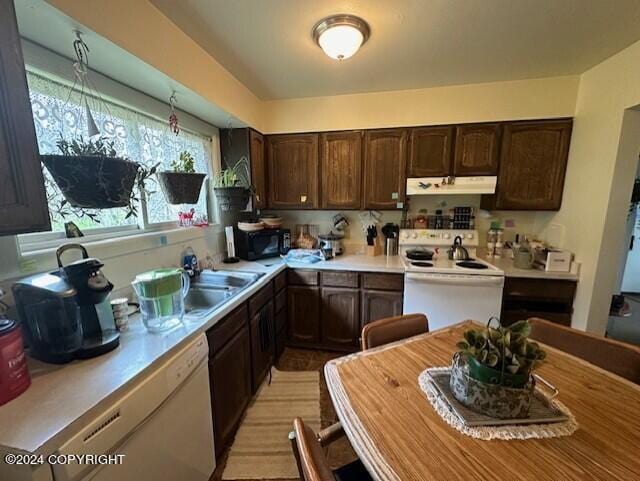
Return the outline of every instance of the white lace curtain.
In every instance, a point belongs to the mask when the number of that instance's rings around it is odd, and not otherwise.
[[[166,123],[107,101],[94,99],[89,102],[95,120],[102,135],[113,140],[118,154],[150,167],[160,162],[159,170],[170,170],[170,164],[184,149],[194,156],[196,171],[209,173],[211,162],[211,142],[208,138],[182,130],[178,135],[171,133]],[[79,92],[70,93],[70,87],[28,71],[27,76],[39,150],[41,154],[59,153],[55,143],[60,139],[76,139],[82,136],[87,138],[87,121],[85,107],[81,105]],[[52,226],[53,231],[64,231],[64,222],[73,221],[83,230],[98,227],[109,227],[138,223],[135,218],[125,219],[126,209],[108,209],[95,211],[97,222],[66,205],[64,216],[55,208],[51,208]],[[167,203],[159,187],[152,180],[147,186],[153,192],[146,201],[146,210],[150,224],[177,220],[177,212],[194,207],[198,214],[207,214],[207,190],[205,181],[197,206],[173,206]],[[46,179],[48,197],[50,206],[60,205],[61,195],[43,166]]]

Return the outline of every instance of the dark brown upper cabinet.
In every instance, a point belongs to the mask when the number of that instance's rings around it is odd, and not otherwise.
[[[320,186],[321,208],[326,209],[359,209],[361,205],[362,179],[362,131],[357,131],[326,133],[320,135]]]
[[[497,175],[500,148],[501,128],[499,123],[492,123],[490,124],[473,124],[456,126],[456,130],[454,156],[453,175],[458,176],[474,176]]]
[[[482,208],[501,210],[558,210],[561,204],[572,126],[571,119],[555,120],[533,121],[507,123],[504,127],[497,189],[495,195],[483,197]]]
[[[407,177],[427,177],[446,176],[450,175],[453,155],[453,143],[455,128],[452,126],[437,126],[433,127],[428,127],[412,128],[410,136],[410,145],[407,172]]]
[[[313,209],[319,207],[318,196],[318,134],[293,134],[289,135],[275,135],[267,137],[267,157],[269,208],[276,209]]]
[[[0,0],[0,235],[14,234],[50,230],[49,214],[42,171],[33,120],[20,41],[14,7],[13,0]]]
[[[267,182],[264,137],[259,133],[253,130],[249,130],[249,143],[251,174],[251,182],[254,188],[253,199],[253,207],[256,209],[263,209],[267,207]]]
[[[399,128],[395,129],[369,130],[365,132],[364,139],[364,209],[393,209],[402,208],[405,196],[406,168],[408,129]]]

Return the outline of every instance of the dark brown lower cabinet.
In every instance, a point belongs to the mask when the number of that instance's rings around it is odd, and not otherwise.
[[[515,278],[506,277],[503,292],[503,300],[501,320],[504,325],[509,325],[517,321],[534,317],[541,318],[567,326],[571,325],[574,298],[578,282],[570,280],[544,279]]]
[[[395,291],[365,290],[362,293],[362,304],[361,327],[370,322],[383,318],[397,316],[402,314],[403,300],[403,293]]]
[[[360,323],[360,302],[359,289],[337,288],[331,288],[323,287],[322,293],[321,338],[322,347],[342,349],[357,347]]]
[[[312,346],[320,343],[320,290],[318,287],[296,286],[289,286],[288,291],[288,339],[289,343],[297,345],[307,345]]]
[[[216,458],[229,445],[242,416],[252,396],[251,369],[251,348],[248,329],[246,323],[209,361],[209,370],[214,431]]]
[[[287,311],[285,306],[282,310],[278,311],[275,315],[275,360],[277,361],[282,354],[284,350],[286,341],[287,333],[286,326],[287,322]],[[286,290],[284,290],[284,291],[286,295]]]
[[[253,380],[253,392],[256,392],[273,364],[274,359],[275,339],[275,328],[273,312],[273,301],[269,301],[253,315],[250,321],[250,326]]]

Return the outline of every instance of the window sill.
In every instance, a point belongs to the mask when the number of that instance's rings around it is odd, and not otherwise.
[[[62,239],[60,244],[77,242],[86,247],[90,256],[104,260],[129,254],[155,249],[166,246],[184,243],[196,239],[204,238],[209,233],[215,233],[221,231],[219,226],[211,225],[206,227],[175,228],[97,240],[92,241],[88,238]],[[57,267],[55,258],[56,246],[44,249],[31,251],[25,253],[20,256],[20,269],[22,273],[36,272]]]

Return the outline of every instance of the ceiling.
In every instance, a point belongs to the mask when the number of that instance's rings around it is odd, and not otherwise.
[[[150,0],[153,4],[257,95],[264,100],[415,88],[579,74],[629,45],[640,38],[640,0],[321,0]],[[343,62],[331,61],[314,43],[309,32],[320,18],[336,13],[351,13],[363,17],[371,26],[371,38],[354,57]]]
[[[15,4],[19,30],[21,36],[69,59],[75,58],[72,43],[75,38],[75,29],[83,32],[83,38],[90,48],[90,63],[93,70],[100,72],[112,79],[146,94],[166,104],[172,91],[176,92],[179,109],[215,126],[243,126],[243,124],[197,94],[113,43],[96,34],[42,0],[17,0]],[[71,72],[70,65],[67,73]]]

